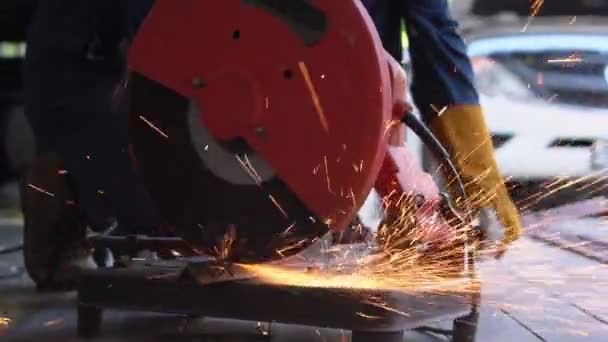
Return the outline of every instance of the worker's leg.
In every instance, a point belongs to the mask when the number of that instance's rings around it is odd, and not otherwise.
[[[151,200],[145,190],[141,180],[136,174],[129,154],[127,132],[126,113],[113,113],[108,115],[111,111],[108,107],[109,103],[101,101],[94,102],[96,94],[88,94],[93,97],[81,105],[91,104],[96,106],[90,108],[88,115],[98,115],[103,120],[95,120],[84,126],[80,134],[61,140],[58,145],[59,154],[64,161],[67,169],[76,185],[79,203],[87,212],[89,218],[97,225],[104,224],[103,209],[107,208],[110,214],[116,217],[120,226],[125,233],[153,233],[160,223]],[[71,115],[80,115],[80,109]]]
[[[435,116],[436,112],[448,105],[459,104],[478,104],[479,100],[474,84],[472,68],[466,52],[466,45],[457,32],[458,23],[451,17],[447,0],[428,0],[422,1],[406,0],[407,5],[402,9],[410,42],[410,54],[412,63],[413,75],[412,93],[416,104],[427,120]]]
[[[98,69],[101,65],[69,58],[56,60],[52,57],[41,60],[35,54],[26,64],[25,72],[26,90],[26,112],[31,123],[42,155],[54,154],[56,159],[38,161],[23,182],[23,205],[25,220],[24,250],[29,273],[39,286],[53,288],[74,286],[76,273],[67,270],[92,266],[90,250],[83,246],[85,224],[92,228],[104,229],[109,216],[116,217],[124,233],[152,233],[161,225],[153,204],[136,174],[128,152],[127,112],[113,109],[113,94],[121,73],[103,68]],[[74,201],[78,203],[81,213],[67,202]]]
[[[121,44],[128,36],[124,27],[128,14],[118,6],[127,3],[123,1],[92,2],[58,1],[40,2],[29,30],[28,47],[24,71],[26,112],[36,137],[38,150],[42,157],[25,176],[22,183],[22,200],[25,219],[24,249],[28,271],[38,285],[54,287],[58,283],[74,284],[74,272],[66,272],[66,267],[91,267],[90,249],[82,245],[85,224],[93,228],[105,229],[109,216],[115,216],[126,232],[147,232],[157,227],[160,223],[152,203],[134,170],[128,152],[127,112],[118,110],[114,102],[115,91],[125,74],[125,61]],[[75,200],[78,206],[71,204]]]
[[[100,208],[109,207],[118,220],[120,225],[141,232],[157,227],[160,223],[150,199],[135,172],[128,150],[128,136],[127,113],[123,110],[117,110],[112,98],[119,83],[118,73],[108,71],[91,62],[75,62],[68,66],[63,61],[55,65],[55,70],[64,70],[64,77],[70,81],[59,81],[55,85],[58,89],[53,90],[33,84],[29,86],[28,115],[41,146],[51,150],[61,158],[77,189],[78,201],[87,214],[93,226],[99,225]],[[31,71],[35,69],[48,75],[33,75],[32,82],[59,72],[40,69],[34,66]]]
[[[479,98],[474,85],[474,77],[472,67],[466,52],[466,45],[457,32],[457,23],[450,15],[447,0],[427,0],[423,1],[407,0],[403,9],[403,15],[407,24],[413,72],[413,80],[412,89],[414,101],[426,122],[430,123],[431,129],[448,149],[458,168],[467,186],[468,193],[479,200],[476,204],[481,207],[489,206],[495,210],[500,221],[506,228],[506,240],[511,241],[520,234],[521,228],[518,212],[510,198],[496,163],[491,138],[479,102]]]

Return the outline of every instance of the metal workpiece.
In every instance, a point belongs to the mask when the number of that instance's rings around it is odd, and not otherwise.
[[[392,332],[412,329],[435,322],[467,315],[470,311],[471,301],[469,295],[421,293],[410,294],[396,291],[341,289],[289,286],[266,284],[254,278],[216,283],[202,284],[193,277],[181,277],[183,269],[150,266],[134,269],[111,269],[83,273],[79,293],[79,307],[103,309],[122,309],[165,313],[256,321],[274,322],[361,331],[373,331]],[[90,322],[82,323],[88,326]]]

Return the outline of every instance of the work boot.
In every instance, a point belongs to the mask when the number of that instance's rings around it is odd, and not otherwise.
[[[433,132],[448,151],[462,179],[471,202],[472,207],[491,209],[505,231],[501,242],[505,246],[518,239],[522,232],[522,228],[518,211],[511,199],[494,157],[494,148],[480,105],[457,105],[448,108],[444,113],[431,121],[430,127]],[[490,218],[494,215],[482,215],[486,218]]]
[[[23,178],[21,184],[21,202],[24,219],[24,253],[25,265],[29,275],[36,284],[39,290],[70,290],[76,285],[78,269],[96,267],[91,255],[93,251],[84,244],[86,228],[80,212],[75,202],[75,196],[68,183],[68,174],[62,168],[62,164],[56,159],[48,157],[37,160]]]

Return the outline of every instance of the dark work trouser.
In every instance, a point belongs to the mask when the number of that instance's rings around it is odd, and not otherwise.
[[[80,204],[86,213],[91,225],[95,227],[103,226],[105,219],[108,215],[114,216],[126,230],[146,230],[161,225],[153,204],[134,168],[129,153],[127,109],[119,107],[116,96],[117,90],[124,78],[126,61],[119,48],[121,43],[131,38],[152,4],[152,0],[86,0],[40,0],[29,31],[27,55],[24,70],[26,113],[35,133],[40,153],[54,153],[62,160],[76,187]]]
[[[472,67],[467,54],[466,44],[457,32],[458,24],[451,16],[447,0],[363,0],[378,30],[385,48],[395,59],[401,60],[403,55],[401,32],[401,23],[405,20],[409,43],[409,52],[411,60],[413,77],[412,84],[412,96],[425,121],[430,121],[442,107],[450,105],[479,104],[479,97],[474,85],[474,77]]]
[[[100,226],[108,215],[115,216],[121,226],[129,230],[144,230],[156,227],[160,224],[153,204],[133,167],[129,152],[127,111],[117,108],[116,91],[123,74],[105,61],[88,61],[67,56],[63,59],[49,55],[39,55],[32,53],[25,64],[26,112],[35,134],[40,153],[55,153],[64,163],[76,187],[80,205],[85,211],[92,226]]]

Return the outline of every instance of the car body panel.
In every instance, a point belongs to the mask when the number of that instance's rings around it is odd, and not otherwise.
[[[483,107],[489,129],[499,143],[496,147],[496,158],[500,169],[506,177],[517,180],[539,180],[557,177],[580,177],[592,175],[598,170],[592,170],[591,155],[591,148],[594,142],[603,139],[608,140],[608,106],[598,107],[584,104],[561,103],[553,98],[528,101],[519,100],[499,95],[489,96],[480,91],[480,100]],[[509,51],[520,52],[553,49],[568,51],[589,50],[608,55],[608,20],[601,18],[581,18],[580,25],[571,25],[572,18],[539,19],[538,24],[531,25],[528,31],[522,30],[526,23],[523,19],[505,24],[491,26],[483,25],[464,34],[471,58],[486,57],[497,51]],[[573,81],[576,75],[558,72],[546,76],[544,81],[558,83],[565,89],[585,88],[589,91],[608,91],[608,62],[601,77],[596,77],[592,85],[588,82],[591,78],[578,82]],[[414,146],[419,142],[410,136],[407,141],[412,140]],[[403,60],[408,63],[409,57],[406,53]],[[588,23],[602,23],[602,27]],[[422,156],[422,149],[418,144],[417,148]]]
[[[504,175],[513,178],[547,178],[559,176],[580,177],[591,174],[591,151],[590,146],[586,146],[586,141],[594,141],[600,138],[608,139],[608,110],[601,110],[570,106],[555,105],[543,103],[526,104],[499,97],[495,98],[482,97],[481,102],[485,110],[487,123],[491,132],[495,134],[514,134],[513,138],[496,148],[496,158],[499,166]],[[560,139],[581,142],[572,144],[564,143],[565,146],[559,146]]]

